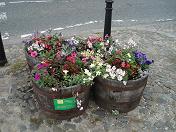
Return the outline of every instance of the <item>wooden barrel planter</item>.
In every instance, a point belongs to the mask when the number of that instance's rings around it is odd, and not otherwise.
[[[36,99],[40,107],[40,110],[50,118],[61,120],[71,119],[72,118],[80,115],[83,114],[86,109],[88,105],[89,100],[90,86],[78,85],[62,88],[58,91],[50,91],[46,89],[38,87],[33,81],[33,90],[35,94]],[[67,105],[66,103],[67,101]]]
[[[100,77],[96,77],[94,80],[94,96],[96,104],[105,109],[111,112],[114,110],[116,110],[120,112],[121,113],[126,113],[132,110],[138,106],[142,95],[143,95],[143,91],[147,83],[148,75],[146,75],[136,80],[129,80],[125,86],[123,83],[124,82],[114,80],[106,79],[104,79]]]
[[[38,58],[35,58],[31,57],[25,50],[25,55],[28,66],[31,72],[33,68],[36,64],[37,64],[41,62]]]

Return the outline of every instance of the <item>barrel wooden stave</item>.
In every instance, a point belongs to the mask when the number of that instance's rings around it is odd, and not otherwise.
[[[125,113],[130,111],[137,107],[140,101],[144,89],[146,85],[148,76],[147,75],[139,79],[132,81],[134,80],[130,80],[125,86],[122,82],[108,79],[104,79],[100,77],[98,77],[95,79],[94,88],[94,95],[96,104],[97,104],[101,107],[111,112],[113,111],[111,110],[117,110],[124,113],[125,111]]]
[[[79,116],[79,115],[83,114],[83,113],[86,109],[88,105],[89,99],[90,88],[89,86],[85,86],[79,85],[71,87],[63,88],[61,88],[59,92],[50,92],[46,90],[44,90],[40,88],[34,83],[33,84],[33,90],[35,94],[36,99],[39,104],[41,111],[45,113],[45,114],[51,118],[53,118],[61,120],[69,119],[73,117]],[[77,98],[82,101],[82,103],[81,107],[83,107],[83,110],[81,110],[78,108],[77,107],[69,110],[63,110],[65,111],[58,110],[54,110],[53,98],[54,99],[61,99],[73,97],[77,94]]]

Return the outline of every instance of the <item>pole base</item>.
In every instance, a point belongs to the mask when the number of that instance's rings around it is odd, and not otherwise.
[[[5,66],[5,65],[7,62],[7,60],[3,60],[1,61],[0,62],[0,67]]]

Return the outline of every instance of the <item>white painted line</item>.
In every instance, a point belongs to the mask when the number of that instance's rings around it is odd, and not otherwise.
[[[0,12],[0,21],[3,20],[7,20],[7,17],[6,12]]]
[[[9,35],[10,37],[9,33],[6,32],[6,34],[5,32],[3,36],[2,34],[2,40],[5,40],[9,39]]]
[[[90,22],[86,22],[82,25],[92,24],[95,22],[93,21],[88,21]]]
[[[58,28],[53,29],[54,31],[63,30],[65,28],[60,27]]]
[[[41,34],[42,32],[42,34],[48,31],[45,31],[47,30],[43,31],[40,31]]]
[[[66,26],[66,28],[73,28],[75,26],[70,25],[72,26]]]
[[[6,40],[10,38],[8,37],[2,36],[2,40]]]
[[[46,3],[50,1],[12,1],[8,3],[13,4],[26,3]]]
[[[132,19],[131,21],[133,22],[137,22],[139,20],[136,20]]]
[[[156,20],[157,22],[164,21],[166,20],[163,19],[160,19]]]
[[[123,22],[125,20],[111,20],[114,22]]]
[[[22,37],[20,38],[24,38],[32,36],[32,34],[25,34],[20,36]]]
[[[73,25],[75,27],[84,25],[80,23],[81,24],[77,24]]]
[[[2,7],[6,5],[5,2],[0,2],[0,8],[2,5]]]
[[[165,19],[168,21],[172,21],[174,19]]]

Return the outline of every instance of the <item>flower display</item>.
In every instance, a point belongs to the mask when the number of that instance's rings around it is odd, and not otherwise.
[[[126,86],[127,80],[134,80],[141,77],[149,68],[149,65],[153,63],[153,60],[149,60],[145,54],[135,48],[136,44],[137,43],[130,38],[126,44],[122,44],[117,40],[113,41],[111,37],[105,35],[105,39],[96,35],[92,35],[85,39],[78,37],[72,37],[69,39],[65,39],[61,36],[56,34],[54,35],[46,35],[36,36],[26,43],[27,45],[26,50],[29,55],[34,58],[40,57],[43,58],[41,62],[35,66],[32,72],[33,80],[40,86],[53,88],[65,87],[81,84],[88,85],[93,83],[93,79],[97,76],[100,76],[104,78],[117,80],[123,82]]]

